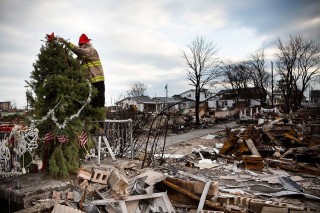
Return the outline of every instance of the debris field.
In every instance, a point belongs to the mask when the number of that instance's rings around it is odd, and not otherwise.
[[[20,178],[22,189],[13,189],[8,186],[11,180],[7,178],[1,179],[0,196],[22,205],[23,209],[15,212],[52,212],[56,213],[73,212],[121,212],[125,213],[164,212],[199,212],[203,213],[238,212],[254,212],[258,213],[277,212],[320,212],[320,119],[318,111],[297,111],[289,115],[282,115],[272,112],[258,115],[253,119],[239,119],[237,126],[229,127],[226,122],[224,129],[213,133],[172,145],[166,146],[162,156],[155,157],[155,162],[146,167],[141,167],[141,159],[118,159],[114,161],[107,158],[102,160],[98,167],[92,159],[83,164],[76,174],[67,179],[57,180],[40,173],[33,174],[29,173]]]

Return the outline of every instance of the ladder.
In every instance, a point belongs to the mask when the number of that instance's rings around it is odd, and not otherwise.
[[[101,154],[105,154],[109,153],[113,161],[117,161],[116,160],[115,156],[113,152],[106,136],[104,135],[94,135],[93,138],[98,154],[97,158],[98,158],[97,164],[99,167],[101,159]]]

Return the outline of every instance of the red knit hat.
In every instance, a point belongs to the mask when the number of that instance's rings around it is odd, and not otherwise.
[[[79,43],[78,41],[79,44],[89,43],[91,39],[90,39],[84,34],[82,34],[79,39]]]

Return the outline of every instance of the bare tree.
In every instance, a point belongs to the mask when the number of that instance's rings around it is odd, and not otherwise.
[[[266,71],[265,66],[265,61],[264,50],[259,50],[252,54],[249,61],[247,62],[250,68],[250,77],[255,89],[256,89],[256,92],[259,96],[259,101],[261,105],[265,105],[266,103],[266,99],[267,95],[271,96],[271,93],[268,93],[268,89],[270,88],[271,80],[271,74]]]
[[[239,96],[239,92],[246,100],[247,103],[249,98],[247,95],[250,93],[247,93],[250,83],[251,85],[250,79],[251,81],[250,75],[251,75],[249,67],[247,63],[248,62],[235,62],[229,61],[223,64],[223,73],[224,79],[223,81],[224,85],[229,85],[226,87],[231,87],[230,92],[231,90],[233,94],[233,98],[236,103],[240,100],[238,100]]]
[[[276,43],[278,48],[277,61],[277,70],[281,78],[280,83],[282,94],[284,98],[284,111],[288,112],[291,110],[295,111],[301,107],[301,102],[304,97],[303,93],[304,93],[309,85],[310,81],[314,78],[319,75],[320,65],[320,45],[314,41],[303,38],[301,35],[291,36],[287,42],[282,41],[278,36]]]
[[[223,65],[221,66],[222,72],[222,76],[223,78],[221,82],[220,82],[222,86],[226,88],[227,90],[231,90],[236,89],[237,85],[236,76],[233,75],[234,67],[234,62],[230,61],[223,62]]]
[[[129,97],[133,97],[142,96],[146,95],[147,85],[143,84],[145,83],[140,82],[136,82],[130,85],[130,90],[126,92]]]
[[[200,96],[201,91],[203,91],[205,85],[207,85],[211,81],[218,76],[218,58],[216,57],[217,51],[215,44],[211,42],[207,42],[203,37],[196,37],[188,47],[188,51],[182,51],[182,56],[185,60],[188,67],[187,69],[187,79],[191,82],[188,84],[195,87],[195,105],[196,119],[196,123],[198,126],[200,122],[198,114],[199,114]]]

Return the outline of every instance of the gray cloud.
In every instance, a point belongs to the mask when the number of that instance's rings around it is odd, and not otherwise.
[[[320,32],[319,28],[320,20],[320,1],[316,0],[301,1],[299,0],[284,0],[280,1],[276,0],[264,0],[260,1],[245,1],[246,3],[237,6],[230,15],[230,22],[240,26],[246,26],[255,29],[258,35],[267,35],[271,37],[282,36],[287,36],[290,34],[303,34],[306,36],[310,35],[313,39],[320,39]],[[314,21],[316,22],[308,26],[305,23]]]

